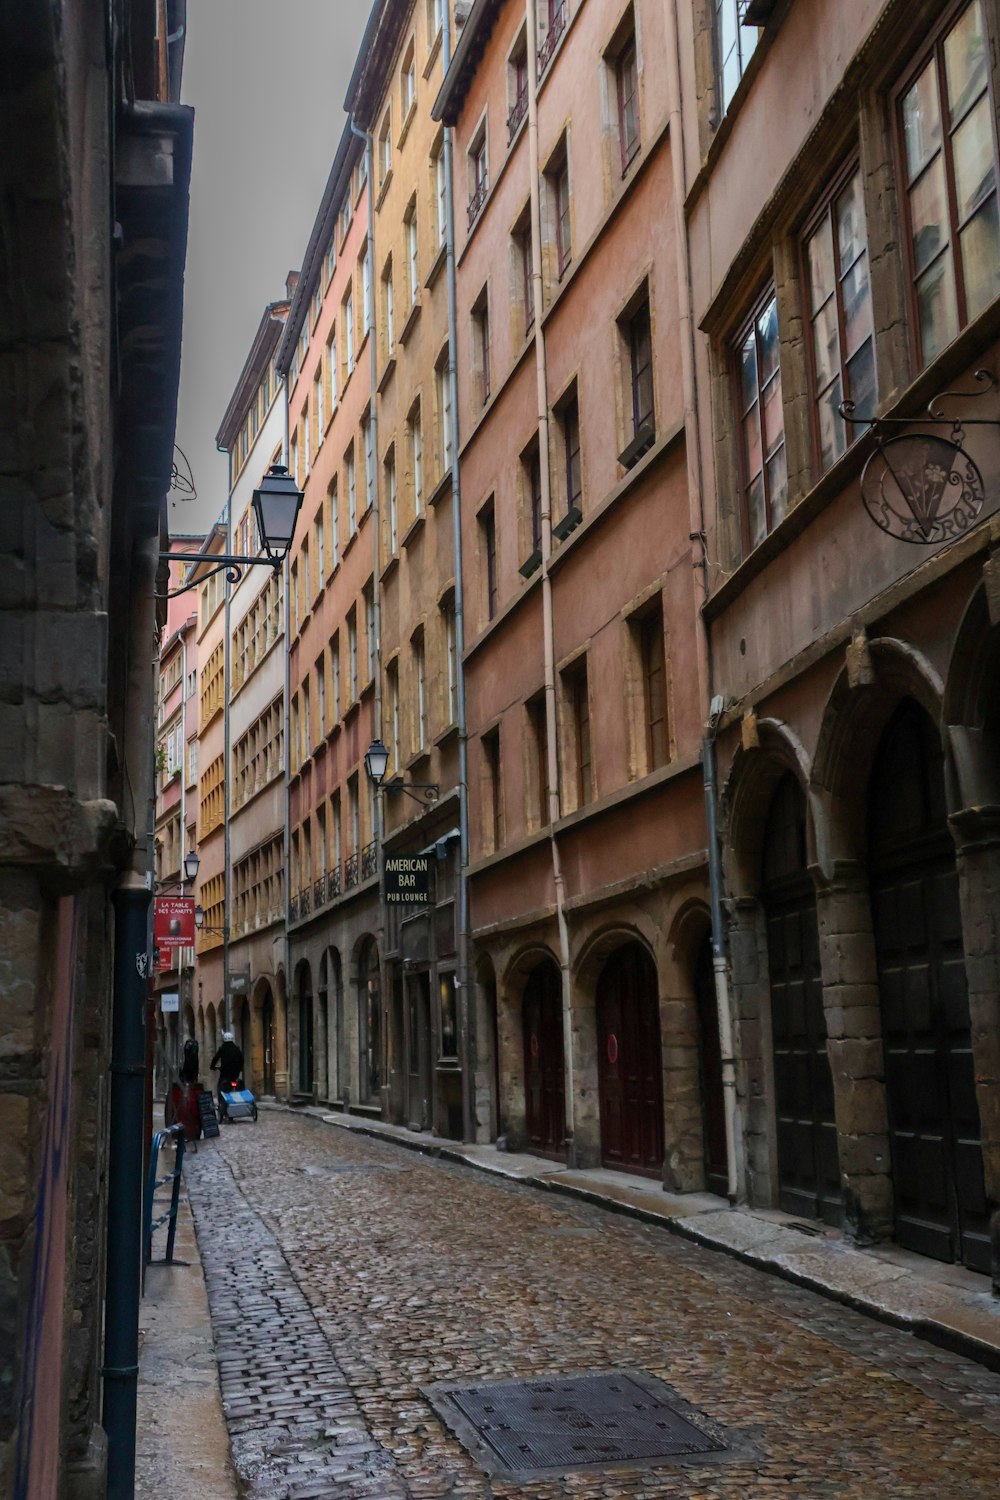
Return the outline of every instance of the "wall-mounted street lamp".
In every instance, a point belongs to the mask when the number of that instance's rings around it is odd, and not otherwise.
[[[155,881],[156,890],[165,890],[176,886],[183,890],[184,882],[193,883],[196,879],[200,865],[200,859],[196,851],[192,850],[185,856],[183,863],[183,875],[180,880]]]
[[[205,924],[205,912],[201,904],[195,905],[194,917],[195,925],[198,930],[227,937],[229,931],[228,926],[217,927]]]
[[[160,552],[160,561],[202,564],[202,570],[197,578],[162,597],[176,597],[197,586],[218,572],[224,571],[231,585],[240,581],[244,567],[267,563],[277,574],[289,553],[303,496],[285,465],[274,464],[268,470],[252,497],[252,506],[264,555],[250,556],[198,553]],[[209,562],[213,565],[205,569],[204,565]]]
[[[436,783],[425,783],[405,782],[401,775],[397,775],[386,781],[385,776],[389,759],[389,751],[377,736],[372,742],[364,757],[367,774],[372,782],[384,792],[403,792],[416,802],[431,806],[438,801],[440,796],[440,785]]]

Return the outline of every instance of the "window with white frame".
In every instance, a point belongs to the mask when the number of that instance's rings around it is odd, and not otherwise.
[[[411,409],[407,422],[407,433],[414,516],[418,516],[422,513],[423,501],[422,449],[421,415],[419,401]]]
[[[408,207],[405,222],[405,231],[407,266],[407,280],[410,306],[412,307],[417,299],[419,284],[417,222],[416,205],[415,198]]]
[[[353,536],[357,528],[356,466],[353,442],[348,448],[345,462],[348,499],[348,517],[349,537]]]
[[[396,469],[394,448],[390,448],[384,464],[385,473],[389,556],[394,555],[398,548],[398,513]]]
[[[727,111],[759,39],[759,28],[742,24],[746,6],[746,0],[715,0],[715,40],[718,96],[721,116]]]
[[[384,186],[392,167],[391,150],[391,110],[387,108],[379,130],[378,145],[379,183]]]

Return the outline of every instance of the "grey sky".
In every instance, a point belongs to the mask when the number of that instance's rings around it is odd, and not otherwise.
[[[300,264],[344,120],[342,103],[372,0],[189,0],[182,98],[196,110],[177,441],[190,461],[199,497],[193,503],[169,502],[172,532],[203,530],[218,516],[226,497],[226,464],[215,448],[215,435],[266,303],[282,297],[287,271]]]

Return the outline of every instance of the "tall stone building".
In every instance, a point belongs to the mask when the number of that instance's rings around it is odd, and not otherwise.
[[[64,6],[29,0],[0,15],[0,82],[5,150],[0,161],[0,334],[4,375],[0,417],[0,567],[2,574],[0,769],[0,1494],[104,1496],[107,1462],[121,1484],[131,1482],[134,1377],[128,1367],[137,1336],[143,1096],[141,1026],[147,994],[147,873],[152,871],[154,670],[160,614],[154,596],[173,455],[192,116],[177,104],[183,43],[183,0]]]
[[[706,682],[697,622],[702,560],[691,445],[691,388],[681,351],[686,308],[684,249],[679,241],[681,161],[670,31],[661,1],[538,5],[501,0],[472,7],[435,111],[455,127],[463,556],[466,591],[472,917],[477,958],[479,1071],[493,1082],[493,1115],[482,1123],[512,1146],[563,1160],[647,1173],[676,1190],[726,1186],[726,1159],[711,965],[701,750]]]
[[[230,668],[227,705],[229,755],[225,810],[229,831],[225,900],[229,930],[228,974],[232,1008],[232,1028],[244,1052],[246,1085],[261,1095],[286,1095],[288,1087],[285,957],[285,706],[284,591],[282,574],[263,565],[244,568],[229,597]],[[287,300],[267,305],[217,435],[218,446],[228,452],[230,473],[229,509],[234,553],[249,558],[261,551],[252,504],[253,493],[272,463],[280,462],[284,439],[284,398],[274,359],[290,305]]]
[[[701,471],[705,478],[711,692],[723,705],[718,734],[741,1125],[739,1184],[752,1202],[844,1224],[862,1243],[892,1235],[902,1247],[1000,1276],[1000,718],[1000,516],[1000,399],[995,388],[1000,282],[997,122],[1000,11],[995,0],[862,0],[734,3],[678,5],[686,151],[683,187],[696,347]]]

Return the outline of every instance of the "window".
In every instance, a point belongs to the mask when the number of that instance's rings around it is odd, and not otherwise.
[[[403,62],[401,77],[401,94],[402,116],[404,124],[408,118],[410,110],[415,106],[415,57],[414,48],[411,42]]]
[[[473,309],[473,319],[476,357],[479,367],[481,401],[484,406],[488,402],[491,391],[491,377],[490,368],[491,356],[488,290],[484,287]]]
[[[339,519],[339,498],[337,481],[335,477],[329,490],[330,508],[331,542],[331,564],[334,571],[340,564]]]
[[[396,469],[394,448],[391,448],[384,463],[387,505],[387,516],[389,555],[394,555],[398,548],[398,511]]]
[[[538,49],[538,71],[540,75],[544,72],[566,27],[568,12],[568,0],[542,0],[537,9],[537,24],[540,35],[540,43]]]
[[[302,426],[301,424],[302,439],[301,448],[306,479],[308,477],[311,469],[310,456],[310,415],[308,401],[303,406]]]
[[[415,707],[416,711],[415,732],[417,751],[425,749],[427,740],[426,689],[426,664],[423,632],[419,631],[413,638],[412,644],[414,663],[414,674],[416,694]]]
[[[557,158],[548,169],[551,209],[556,249],[557,277],[561,279],[571,263],[572,253],[570,210],[570,188],[567,150],[565,140],[557,153]]]
[[[759,28],[742,25],[742,15],[746,7],[746,0],[715,0],[715,45],[720,117],[725,114],[757,44],[759,37]]]
[[[303,688],[302,699],[304,734],[304,757],[309,757],[313,747],[311,727],[311,695],[310,686],[307,675]]]
[[[412,488],[414,517],[419,516],[423,511],[422,440],[420,407],[418,402],[411,410],[407,423],[407,434]]]
[[[187,782],[189,786],[197,779],[198,755],[198,746],[199,742],[196,737],[188,741],[187,752]]]
[[[439,143],[434,149],[431,160],[437,231],[437,243],[439,247],[444,244],[446,231],[446,179],[443,143]]]
[[[322,309],[323,293],[322,282],[315,287],[313,294],[311,308],[311,314],[312,324],[314,327],[318,320]]]
[[[324,534],[324,526],[322,508],[317,513],[315,525],[315,544],[317,568],[317,589],[322,591],[325,581]]]
[[[341,244],[343,244],[350,226],[352,214],[350,198],[349,195],[341,205],[338,222],[338,228]]]
[[[446,723],[451,724],[457,723],[458,664],[455,608],[453,599],[448,598],[442,606],[442,613],[444,629],[446,662]]]
[[[299,622],[299,599],[298,562],[291,566],[290,577],[291,626],[293,635],[297,634]]]
[[[502,802],[500,732],[498,728],[483,737],[481,742],[484,756],[485,790],[486,837],[489,848],[495,851],[501,847],[503,835],[502,822]]]
[[[342,324],[344,341],[344,356],[345,374],[348,378],[353,370],[355,361],[353,293],[349,291],[344,301],[341,320]]]
[[[366,414],[362,421],[362,429],[364,438],[365,466],[366,509],[370,509],[373,505],[375,480],[375,460],[373,444],[373,433],[370,415]]]
[[[433,45],[442,29],[442,0],[426,0],[428,39],[429,48]]]
[[[535,805],[534,809],[536,826],[544,826],[549,823],[548,796],[548,744],[545,700],[542,694],[525,704],[529,726],[528,745],[532,763],[530,769],[533,773],[531,779]]]
[[[353,536],[357,528],[356,468],[353,442],[347,450],[346,461],[346,479],[348,495],[348,513],[349,537]]]
[[[349,778],[348,785],[349,820],[350,825],[349,830],[351,854],[356,857],[360,848],[360,811],[358,777],[356,773]]]
[[[333,276],[336,264],[336,242],[333,238],[328,246],[324,257],[323,268],[323,285],[328,286]]]
[[[367,666],[367,683],[373,682],[375,676],[377,645],[375,601],[374,585],[373,581],[369,581],[365,586],[363,593],[365,616]]]
[[[484,118],[473,140],[468,153],[469,171],[469,187],[468,220],[470,229],[481,211],[488,191],[488,168],[486,119]]]
[[[382,309],[385,338],[384,352],[387,359],[391,359],[394,354],[395,337],[394,320],[394,305],[392,261],[391,255],[387,260],[382,275]]]
[[[824,206],[821,217],[806,239],[805,252],[808,283],[813,386],[820,465],[824,472],[849,446],[847,425],[838,412],[841,401],[854,401],[859,413],[873,411],[876,401],[872,307],[860,169],[854,168],[847,183]]]
[[[352,606],[347,617],[349,660],[349,702],[354,703],[358,696],[358,651],[356,606]]]
[[[487,619],[492,620],[497,612],[497,568],[495,510],[492,497],[479,513],[479,520],[487,613]]]
[[[337,371],[336,348],[336,332],[335,328],[330,331],[325,353],[325,362],[329,383],[329,406],[331,415],[335,412],[337,403]]]
[[[561,440],[561,465],[566,509],[567,513],[581,507],[582,493],[580,432],[578,397],[575,384],[570,395],[564,402],[558,414],[558,418]]]
[[[322,739],[325,734],[327,725],[326,718],[326,683],[325,656],[322,652],[317,660],[315,669],[318,721],[318,739]]]
[[[332,800],[331,860],[331,869],[339,875],[342,859],[342,824],[340,791],[334,793]]]
[[[410,207],[405,221],[407,258],[409,301],[411,307],[416,303],[419,285],[417,221],[415,201]]]
[[[625,44],[616,61],[615,76],[622,175],[625,175],[640,146],[639,105],[637,58],[635,39],[632,35]]]
[[[289,466],[291,474],[295,476],[298,487],[302,489],[303,483],[303,477],[300,470],[298,454],[299,452],[297,434],[290,439],[290,461]]]
[[[632,434],[634,439],[654,427],[653,377],[652,366],[649,298],[645,298],[628,320],[628,333]]]
[[[341,675],[340,652],[340,639],[338,630],[332,638],[330,647],[331,655],[332,683],[332,721],[334,725],[340,722],[341,714]]]
[[[508,59],[508,112],[507,117],[508,143],[512,142],[523,119],[527,113],[528,89],[527,54],[526,36],[523,29]]]
[[[752,549],[782,520],[786,509],[787,488],[776,296],[771,288],[765,295],[738,341],[737,350],[738,405],[742,434],[741,442],[743,506],[746,545]]]
[[[361,262],[362,291],[363,305],[362,315],[363,319],[363,334],[367,335],[370,331],[371,321],[371,258],[369,245],[366,240]]]
[[[571,719],[572,733],[573,770],[575,778],[576,804],[579,808],[588,803],[592,795],[591,751],[589,712],[588,673],[585,661],[570,670],[566,675],[566,696]]]
[[[316,449],[322,444],[325,429],[324,416],[323,389],[323,368],[321,363],[314,380],[313,409],[316,415],[317,430],[316,435]]]
[[[524,486],[524,492],[528,498],[532,551],[540,551],[542,539],[542,499],[541,466],[537,437],[521,457],[522,475]]]
[[[400,710],[398,661],[394,660],[387,668],[386,673],[388,708],[389,746],[391,754],[391,764],[394,772],[398,772],[400,765]]]
[[[447,352],[447,348],[439,358],[435,372],[437,392],[437,403],[439,423],[439,451],[442,476],[451,470],[452,456],[451,391]]]
[[[972,0],[948,31],[939,36],[926,63],[900,100],[909,229],[909,265],[914,291],[919,363],[926,364],[1000,293],[1000,217],[998,213],[995,144],[989,86],[990,57],[981,0]]]
[[[638,631],[641,665],[646,741],[646,767],[647,773],[667,763],[668,756],[666,701],[666,676],[662,606],[644,616],[639,623]]]
[[[387,109],[380,127],[378,138],[378,160],[380,185],[384,185],[391,170],[391,111]]]
[[[535,317],[531,230],[529,217],[516,232],[515,239],[520,295],[524,319],[524,332],[526,338],[534,324]]]

